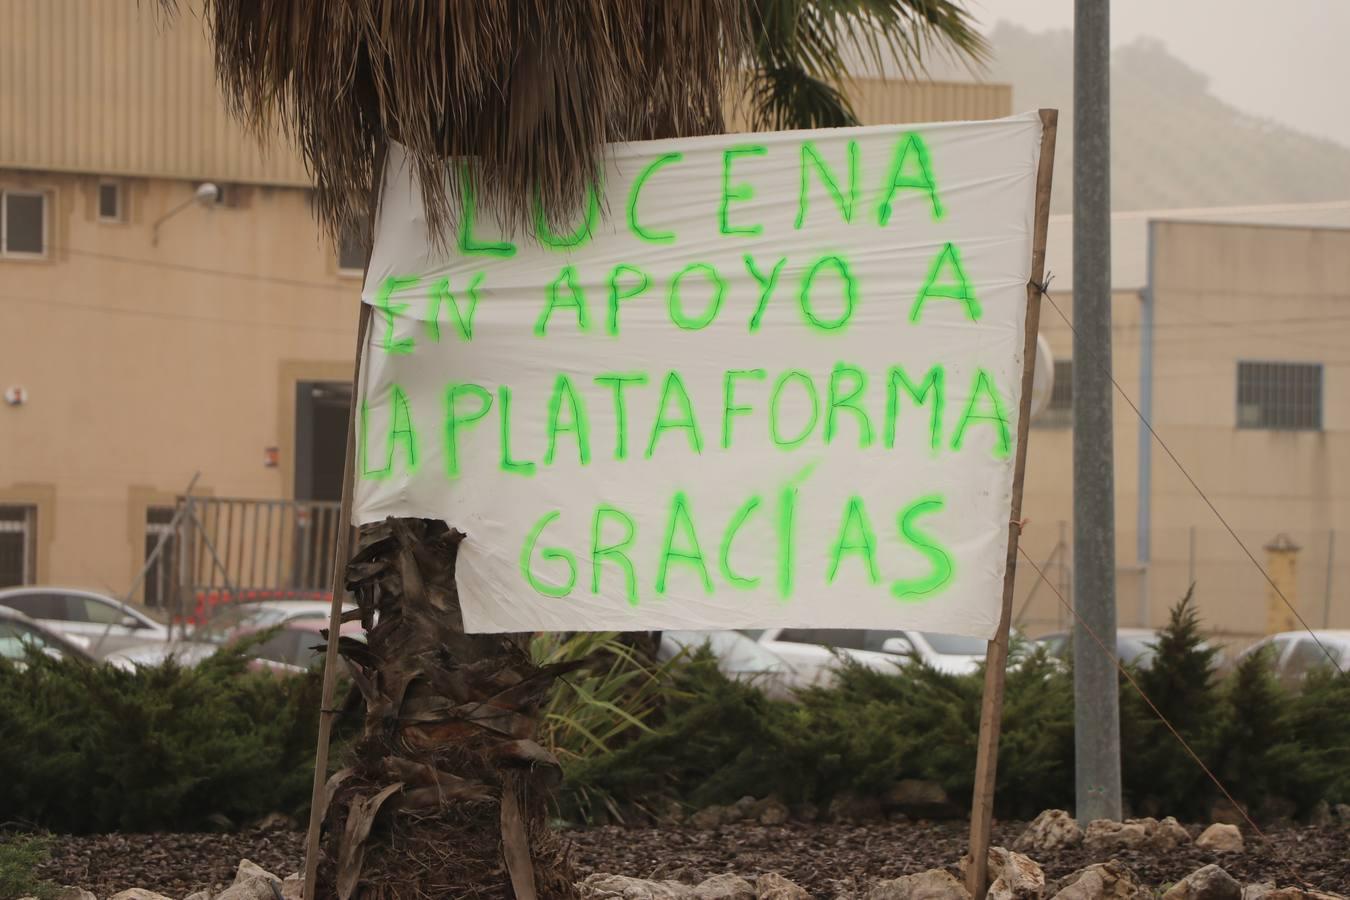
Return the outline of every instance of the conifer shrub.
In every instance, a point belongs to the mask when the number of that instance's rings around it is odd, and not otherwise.
[[[1160,630],[1150,667],[1133,672],[1139,686],[1192,749],[1208,765],[1213,763],[1222,718],[1222,692],[1216,674],[1217,648],[1205,643],[1190,589],[1170,613],[1168,623]],[[1124,792],[1135,808],[1156,808],[1168,814],[1192,820],[1205,818],[1214,794],[1213,783],[1164,723],[1131,686],[1121,686],[1122,777]]]
[[[307,804],[316,732],[320,681],[316,674],[288,676],[248,672],[244,650],[216,654],[192,670],[171,663],[132,672],[32,654],[23,666],[0,661],[0,732],[4,741],[6,773],[0,780],[0,806],[10,819],[60,832],[81,833],[114,831],[199,830],[217,826],[221,817],[242,825],[275,811],[296,814]]]

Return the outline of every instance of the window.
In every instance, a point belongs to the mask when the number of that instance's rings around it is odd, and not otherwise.
[[[45,257],[47,248],[46,196],[43,192],[6,190],[0,194],[0,256],[17,257]]]
[[[92,598],[73,596],[69,598],[78,611],[82,610],[82,615],[77,616],[77,620],[103,625],[121,625],[129,616],[118,607],[112,604]]]
[[[1297,643],[1285,667],[1285,677],[1292,679],[1299,679],[1305,677],[1312,671],[1321,667],[1334,665],[1336,650],[1334,646],[1319,642],[1310,637],[1304,637]]]
[[[0,505],[0,587],[21,586],[35,582],[35,561],[36,507],[23,505]]]
[[[3,598],[0,603],[33,619],[63,621],[67,619],[67,607],[66,598],[62,595],[43,592],[33,592]]]
[[[120,222],[124,221],[123,208],[123,196],[122,185],[117,182],[100,182],[98,189],[98,217],[101,222]]]
[[[365,235],[365,229],[348,226],[343,228],[338,245],[338,269],[340,274],[349,275],[363,274],[366,263],[369,242]]]
[[[1315,363],[1239,362],[1237,373],[1237,424],[1238,428],[1278,430],[1321,430],[1322,423],[1323,366]]]
[[[863,649],[864,632],[859,630],[845,629],[784,629],[778,636],[777,640],[790,643],[811,644],[840,649]]]
[[[1073,397],[1073,360],[1054,360],[1053,384],[1049,403],[1035,420],[1036,425],[1046,427],[1068,427],[1072,425]]]
[[[149,607],[164,607],[173,586],[173,543],[173,521],[175,508],[171,506],[149,506],[146,511],[144,550],[147,562],[164,535],[171,535],[151,566],[146,572],[143,581],[143,603]]]

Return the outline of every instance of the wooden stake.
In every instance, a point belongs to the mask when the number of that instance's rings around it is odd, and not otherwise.
[[[372,315],[370,305],[362,301],[360,305],[356,343],[353,362],[352,393],[348,419],[340,506],[333,553],[331,582],[332,588],[329,622],[329,637],[326,648],[321,693],[319,725],[309,821],[306,836],[303,899],[314,900],[326,790],[328,760],[334,714],[333,705],[336,680],[343,596],[345,592],[345,571],[350,554],[351,514],[355,464],[357,411],[360,400],[362,361]],[[385,175],[386,146],[380,146],[376,152],[366,234],[369,242],[363,272],[368,272]]]
[[[1021,511],[1039,319],[1057,120],[1057,110],[1043,108],[1039,113],[1043,128],[1036,187],[1031,274],[1027,289],[1023,368],[1016,451],[1015,455],[1007,556],[1000,622],[995,638],[988,643],[971,817],[970,846],[971,859],[966,876],[966,885],[974,900],[984,900],[988,885],[988,853],[990,844],[999,742],[1019,537],[1021,528]]]
[[[321,695],[319,724],[309,822],[306,836],[304,881],[302,897],[313,900],[315,892],[329,752],[334,715],[333,705],[338,665],[338,648],[342,610],[342,601],[345,591],[344,574],[350,551],[351,519],[355,448],[355,419],[359,398],[362,354],[365,345],[371,317],[371,307],[363,301],[360,308],[352,385],[352,399],[349,415],[338,529],[333,550],[332,595]]]

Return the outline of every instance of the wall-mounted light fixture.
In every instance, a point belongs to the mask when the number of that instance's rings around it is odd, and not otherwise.
[[[152,245],[157,246],[160,226],[166,221],[185,209],[195,203],[205,207],[210,207],[218,201],[221,192],[216,184],[209,182],[204,182],[197,187],[193,197],[174,208],[154,222],[152,229]]]

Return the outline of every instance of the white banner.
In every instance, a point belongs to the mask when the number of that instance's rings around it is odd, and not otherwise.
[[[439,518],[465,533],[456,574],[469,631],[708,629],[760,626],[905,628],[992,638],[999,618],[1008,536],[1041,122],[1035,113],[996,121],[732,135],[613,146],[600,191],[568,228],[507,236],[483,215],[463,215],[449,248],[428,240],[418,187],[398,147],[390,152],[364,300],[374,308],[360,391],[355,523],[399,516]]]

